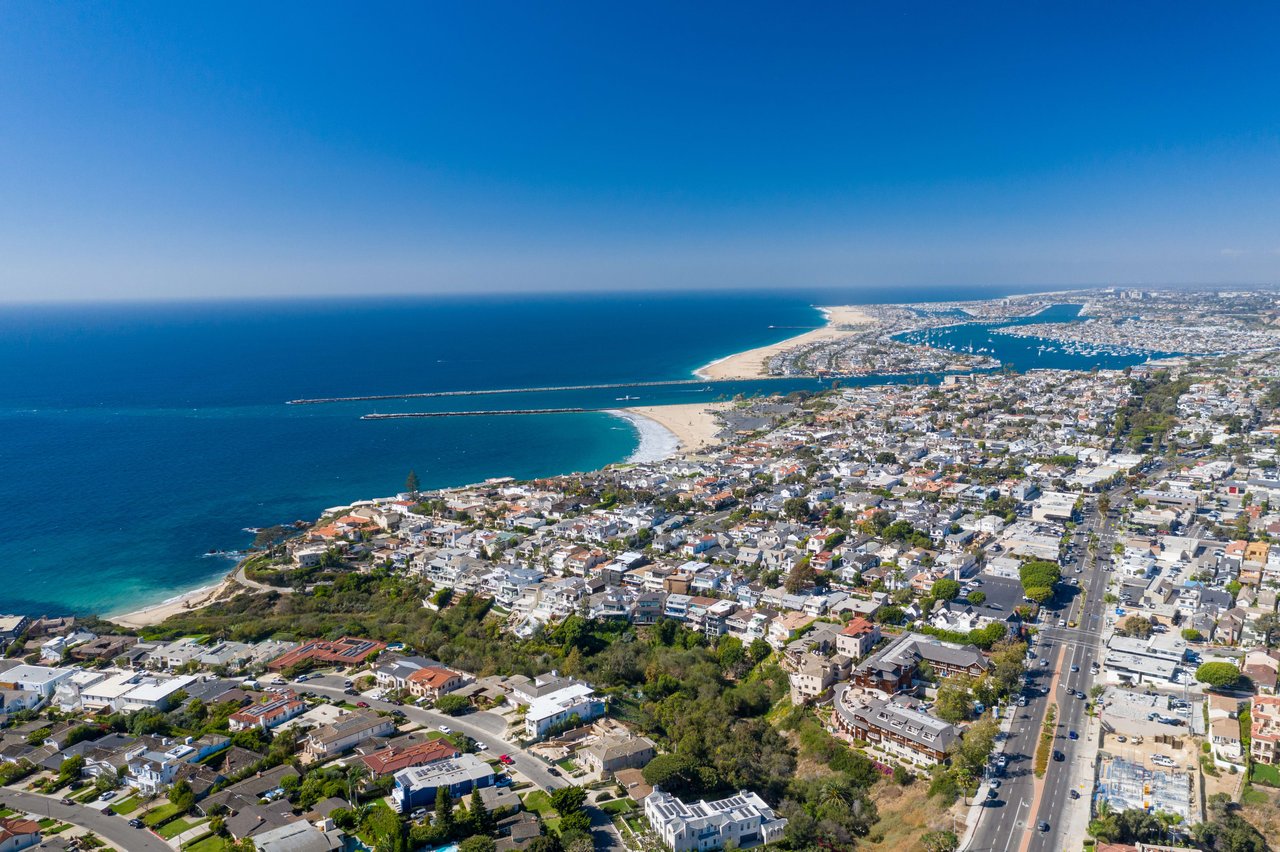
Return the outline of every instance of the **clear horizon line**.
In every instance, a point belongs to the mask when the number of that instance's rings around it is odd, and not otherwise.
[[[12,307],[56,307],[101,305],[224,304],[310,301],[393,300],[519,296],[580,296],[672,295],[744,293],[780,295],[777,287],[768,285],[746,285],[742,286],[709,286],[705,288],[663,287],[626,287],[604,290],[578,288],[524,289],[489,289],[466,292],[442,291],[388,291],[355,293],[284,293],[244,295],[213,295],[207,294],[122,296],[15,299],[0,299],[0,309]],[[1097,283],[978,284],[973,283],[896,285],[890,282],[868,285],[793,285],[785,289],[805,293],[870,290],[879,287],[900,287],[1009,290],[1013,295],[1117,289],[1176,289],[1229,287],[1255,290],[1280,287],[1280,282],[1236,281],[1132,281]]]

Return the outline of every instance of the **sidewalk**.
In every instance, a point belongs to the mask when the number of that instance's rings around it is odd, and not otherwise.
[[[970,806],[965,818],[965,830],[960,839],[958,849],[964,849],[971,843],[983,816],[990,809],[986,807],[986,794],[987,786],[984,782],[979,787]],[[1000,754],[1004,752],[1016,716],[1017,704],[1011,704],[1001,721],[996,747],[993,750],[993,755]]]

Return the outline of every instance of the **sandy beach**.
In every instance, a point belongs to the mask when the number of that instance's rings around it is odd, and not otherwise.
[[[621,413],[633,415],[655,422],[673,435],[680,444],[666,455],[674,455],[676,450],[686,453],[696,452],[715,442],[715,438],[721,427],[714,416],[715,412],[727,409],[733,405],[729,402],[716,402],[658,406],[635,407],[626,409]]]
[[[713,380],[752,379],[767,377],[767,364],[772,357],[800,345],[843,337],[851,333],[846,327],[870,324],[875,320],[859,306],[836,306],[819,308],[826,318],[827,325],[777,343],[728,356],[701,367],[694,372],[698,377]]]
[[[157,604],[124,614],[105,616],[106,619],[126,628],[137,629],[161,623],[171,616],[203,607],[218,599],[234,582],[230,575],[220,583],[196,589],[168,599]]]

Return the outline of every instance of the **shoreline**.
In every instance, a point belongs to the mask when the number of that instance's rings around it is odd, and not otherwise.
[[[627,462],[656,461],[677,455],[695,453],[717,442],[717,436],[722,428],[714,415],[731,407],[730,401],[634,407],[620,410],[616,414],[634,424],[641,434],[641,445]],[[644,458],[646,428],[653,437],[650,452]],[[661,444],[658,430],[670,437]]]
[[[802,345],[846,337],[856,331],[845,326],[863,326],[873,324],[876,320],[861,305],[818,307],[827,323],[823,326],[772,344],[721,357],[693,371],[698,378],[716,381],[731,380],[746,380],[768,378],[767,364],[772,357]]]
[[[200,609],[214,602],[228,589],[235,584],[234,577],[238,570],[238,562],[236,567],[230,570],[221,581],[178,594],[152,605],[126,612],[100,616],[105,620],[126,628],[137,630],[160,623],[175,615]]]

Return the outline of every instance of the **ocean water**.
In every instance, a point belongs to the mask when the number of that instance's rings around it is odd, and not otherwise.
[[[15,307],[0,309],[0,514],[6,525],[0,568],[0,611],[39,614],[127,611],[219,579],[232,565],[207,551],[247,547],[252,537],[243,529],[314,518],[326,507],[398,492],[412,468],[426,488],[465,484],[496,476],[531,477],[592,469],[631,457],[641,441],[635,425],[603,412],[366,421],[362,413],[669,404],[818,385],[810,380],[436,398],[293,406],[284,403],[297,398],[689,379],[693,369],[719,357],[789,337],[822,322],[812,305],[1000,296],[1007,290],[880,291],[389,299]],[[1028,342],[997,336],[1006,345],[1025,349]],[[662,452],[650,439],[646,454]]]

